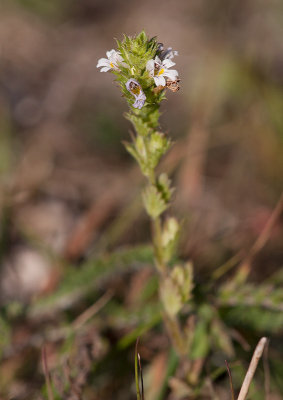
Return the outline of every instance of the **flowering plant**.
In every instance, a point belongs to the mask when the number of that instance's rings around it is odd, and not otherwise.
[[[124,96],[129,104],[130,110],[126,115],[135,128],[136,135],[131,143],[125,143],[125,147],[138,163],[142,172],[148,180],[148,184],[143,193],[142,197],[145,208],[152,221],[155,262],[159,275],[160,299],[163,306],[164,319],[178,354],[184,356],[187,352],[187,341],[180,329],[178,318],[178,314],[191,295],[192,283],[192,268],[190,264],[171,266],[179,233],[179,224],[174,217],[160,218],[169,205],[173,191],[169,177],[163,172],[159,177],[156,173],[156,168],[161,158],[171,146],[171,140],[159,130],[159,109],[161,101],[165,98],[165,90],[169,89],[175,92],[179,89],[178,71],[170,68],[176,64],[171,60],[179,54],[171,48],[166,49],[154,38],[148,39],[143,31],[134,38],[125,36],[123,41],[117,40],[118,50],[113,49],[106,53],[107,57],[99,60],[97,66],[103,72],[109,71],[114,74]]]

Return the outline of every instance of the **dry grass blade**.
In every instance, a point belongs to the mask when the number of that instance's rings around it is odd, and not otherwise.
[[[144,400],[144,391],[143,376],[141,362],[140,355],[139,353],[137,354],[138,358],[138,363],[140,371],[141,383],[141,400]]]
[[[90,319],[98,312],[110,301],[113,296],[113,290],[109,290],[92,305],[76,318],[72,324],[73,329],[78,329],[83,325]]]
[[[229,382],[230,386],[231,396],[232,400],[235,400],[235,396],[234,391],[232,377],[231,372],[227,361],[225,360],[226,367],[228,372],[229,378]]]
[[[268,356],[269,340],[268,340],[265,347],[263,355],[263,359],[264,377],[265,395],[265,399],[268,400],[269,400],[270,396],[270,370],[268,360]]]
[[[271,232],[276,222],[280,216],[283,210],[283,195],[282,193],[273,211],[264,228],[254,244],[249,252],[247,256],[239,266],[239,277],[240,275],[244,281],[249,274],[251,269],[251,264],[254,257],[266,244],[270,237]]]
[[[139,339],[138,337],[136,341],[135,352],[135,380],[136,388],[137,400],[141,400],[140,388],[139,383],[139,373],[138,356],[138,347]]]
[[[267,342],[267,338],[263,337],[264,338],[261,338],[255,350],[251,361],[247,372],[243,383],[238,397],[237,400],[245,400],[252,380],[258,364],[260,358],[261,358],[265,345]]]
[[[136,341],[135,352],[135,380],[136,386],[137,400],[144,400],[144,391],[143,376],[141,362],[140,355],[138,352],[139,337]],[[141,392],[140,389],[140,380],[141,382]]]
[[[48,396],[48,400],[54,400],[54,399],[51,382],[50,375],[48,368],[46,351],[46,347],[44,346],[43,345],[41,354],[42,358],[42,362],[43,370],[45,377],[47,390]]]

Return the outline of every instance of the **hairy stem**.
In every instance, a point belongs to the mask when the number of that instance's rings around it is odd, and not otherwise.
[[[164,260],[162,241],[162,232],[161,219],[162,218],[158,217],[152,220],[153,230],[152,237],[154,248],[154,254],[156,267],[160,275],[160,285],[167,276],[168,274],[168,264],[167,266]],[[165,309],[163,312],[165,324],[174,346],[179,356],[182,357],[186,354],[186,347],[184,338],[180,328],[180,325],[177,317],[169,316]]]
[[[158,217],[157,218],[152,220],[153,230],[153,234],[152,232],[153,238],[154,250],[155,262],[158,272],[164,277],[165,277],[167,272],[167,268],[163,260],[162,245],[161,246],[162,241],[161,234],[161,219],[162,218]]]
[[[155,263],[159,276],[159,287],[162,287],[164,282],[170,275],[170,271],[166,257],[162,239],[162,233],[163,229],[161,215],[156,216],[151,216],[152,228],[152,238],[154,250]],[[176,315],[173,316],[167,312],[161,297],[161,299],[163,306],[163,317],[168,333],[179,356],[184,359],[184,357],[187,353],[187,347],[185,338],[181,330],[179,321]],[[153,114],[151,114],[157,110],[154,109],[150,111],[148,110],[148,115],[139,115],[135,113],[136,118],[132,120],[134,126],[138,137],[149,137],[157,133],[152,130],[146,133],[141,130],[144,123],[150,123],[152,119]],[[147,169],[146,175],[149,185],[156,188],[158,193],[160,190],[158,180],[156,174],[156,167],[150,167],[150,159],[148,159],[148,163],[149,169]],[[148,146],[146,149],[146,154],[150,150]],[[165,202],[168,206],[170,200],[169,199]],[[167,150],[164,150],[164,154]],[[131,119],[130,115],[129,119]]]

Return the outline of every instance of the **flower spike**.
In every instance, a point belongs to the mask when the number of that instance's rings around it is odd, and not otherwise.
[[[117,40],[118,49],[106,53],[108,57],[99,60],[97,65],[102,72],[110,71],[114,74],[124,96],[128,103],[130,109],[126,117],[132,124],[135,130],[131,143],[126,142],[125,146],[128,152],[134,157],[147,181],[142,198],[145,209],[152,222],[155,263],[159,276],[159,294],[165,321],[177,352],[182,359],[188,352],[188,341],[179,323],[178,316],[183,307],[190,298],[193,285],[191,268],[189,264],[170,266],[173,264],[178,240],[179,224],[177,220],[173,218],[165,219],[162,214],[169,208],[174,189],[171,186],[171,182],[166,173],[157,174],[156,170],[161,159],[170,147],[171,141],[164,133],[160,132],[159,120],[160,114],[159,110],[161,102],[165,97],[165,92],[168,88],[175,93],[179,88],[178,72],[172,68],[175,64],[172,60],[178,53],[170,48],[166,49],[158,43],[155,37],[149,39],[143,30],[138,36],[130,37],[125,35],[122,41]],[[140,398],[139,390],[137,392]]]

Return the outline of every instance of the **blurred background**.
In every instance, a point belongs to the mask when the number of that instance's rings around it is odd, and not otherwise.
[[[63,317],[65,326],[94,301],[89,294],[72,308],[77,292],[57,304],[61,311],[43,312],[36,308],[42,297],[52,294],[68,274],[70,266],[78,270],[89,261],[121,249],[149,244],[149,223],[140,203],[140,192],[144,182],[139,170],[120,142],[129,138],[130,126],[122,115],[128,109],[111,74],[101,73],[96,68],[97,60],[105,55],[106,51],[116,47],[114,38],[122,39],[122,34],[134,35],[144,29],[149,37],[156,36],[164,45],[180,52],[175,61],[181,80],[181,90],[177,93],[169,93],[162,107],[161,129],[174,138],[175,143],[160,167],[172,176],[176,192],[171,212],[184,221],[179,252],[182,258],[192,260],[195,267],[195,279],[200,281],[232,256],[247,253],[266,226],[280,197],[283,185],[283,4],[281,0],[168,0],[164,2],[149,0],[138,1],[106,0],[2,0],[0,6],[0,267],[1,345],[0,392],[9,399],[37,398],[44,381],[40,361],[40,349],[49,329],[60,338],[49,340],[48,355],[50,369],[58,363],[58,342],[62,345],[62,338],[57,331]],[[278,216],[265,242],[253,261],[251,279],[260,283],[282,267],[283,255],[282,237],[283,233],[282,216]],[[149,266],[132,274],[125,288],[125,275],[110,275],[106,283],[100,282],[97,297],[106,295],[105,303],[113,296],[130,309],[135,301],[135,293],[152,272]],[[104,342],[115,343],[128,329],[112,315],[115,307],[107,313],[105,325],[99,320],[84,332],[84,340],[96,339],[98,357],[109,357]],[[116,387],[121,391],[112,398],[126,398],[121,379],[110,388],[102,368],[96,390],[90,387],[88,398],[110,398]],[[121,353],[115,353],[118,361],[106,365],[111,377],[116,375]],[[151,361],[153,351],[148,343],[143,356]]]

